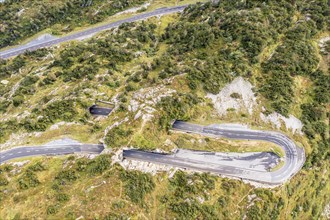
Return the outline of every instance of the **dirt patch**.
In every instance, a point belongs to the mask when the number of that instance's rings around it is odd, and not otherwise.
[[[274,125],[277,129],[280,129],[283,123],[287,130],[291,130],[293,134],[295,133],[302,134],[302,130],[303,124],[300,120],[292,115],[289,115],[289,118],[287,118],[275,112],[267,116],[262,113],[260,113],[260,118],[266,123],[270,123]]]
[[[207,94],[207,97],[210,98],[217,112],[221,116],[227,115],[228,111],[234,110],[241,112],[247,112],[250,116],[255,111],[259,110],[264,111],[265,109],[257,103],[257,100],[254,93],[252,84],[241,77],[237,77],[237,78],[223,88],[219,93],[215,95],[211,94]],[[303,124],[299,119],[292,115],[287,118],[282,115],[278,113],[274,112],[273,114],[267,115],[260,113],[261,120],[265,123],[271,123],[276,129],[280,129],[283,123],[287,130],[291,130],[293,134],[294,133],[302,134],[302,130]]]
[[[323,217],[324,215],[325,219],[330,219],[330,203],[328,203],[325,207],[323,213],[322,211],[322,215]]]
[[[325,37],[321,39],[320,38],[319,45],[321,52],[325,52],[325,45],[329,40],[330,42],[330,36],[326,36],[328,37]]]
[[[49,146],[68,145],[73,145],[82,144],[78,141],[74,140],[70,138],[64,138],[60,139],[49,142],[46,144],[45,145]]]
[[[118,15],[130,13],[135,13],[139,11],[139,10],[146,9],[150,6],[150,3],[148,2],[138,7],[134,7],[118,13],[115,15]]]
[[[229,109],[241,110],[240,111],[244,110],[251,114],[253,113],[253,108],[256,104],[256,99],[254,94],[252,90],[253,87],[251,83],[245,80],[241,77],[237,77],[237,78],[233,80],[230,84],[226,85],[217,95],[211,94],[207,94],[207,97],[211,99],[213,104],[217,111],[221,115],[225,115]]]

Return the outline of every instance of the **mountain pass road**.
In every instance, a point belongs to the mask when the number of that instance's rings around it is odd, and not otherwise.
[[[204,126],[180,121],[176,121],[173,125],[172,129],[181,132],[194,133],[202,135],[239,140],[260,140],[274,143],[281,147],[285,153],[283,159],[283,166],[273,171],[261,170],[253,167],[259,163],[261,154],[257,154],[249,156],[243,154],[236,153],[235,160],[229,157],[219,157],[216,152],[209,152],[197,151],[190,153],[187,151],[181,151],[181,153],[167,154],[149,152],[133,149],[123,150],[123,158],[150,162],[188,169],[214,173],[222,175],[274,185],[278,185],[287,181],[301,169],[305,161],[305,156],[304,149],[297,146],[290,138],[279,132],[254,130],[246,128],[242,129],[232,128],[224,128],[212,125],[208,126]],[[52,145],[25,147],[20,147],[0,152],[0,164],[12,159],[42,155],[49,155],[49,156],[70,154],[78,152],[99,154],[103,151],[104,146],[100,144],[68,144],[64,145]],[[244,163],[249,161],[253,162],[254,166],[244,166],[237,164],[240,160],[245,160]],[[268,157],[272,160],[276,160],[276,157]]]
[[[104,146],[100,144],[69,144],[67,145],[56,145],[46,146],[48,145],[42,146],[20,147],[9,149],[11,150],[1,151],[0,154],[0,164],[1,164],[9,160],[14,159],[33,156],[44,155],[54,156],[55,155],[61,155],[77,153],[86,153],[99,154],[104,150]]]
[[[162,164],[189,169],[214,173],[222,175],[244,179],[264,183],[274,185],[278,185],[287,181],[301,169],[305,161],[305,156],[304,149],[299,147],[290,139],[282,133],[270,131],[262,131],[247,129],[238,129],[222,128],[215,126],[205,126],[178,121],[173,124],[173,130],[191,133],[195,133],[208,136],[225,138],[239,140],[258,140],[271,142],[276,144],[282,148],[285,153],[283,160],[284,164],[279,169],[272,171],[261,171],[256,169],[246,168],[235,165],[235,161],[230,165],[226,164],[212,163],[212,159],[205,163],[205,160],[198,160],[195,158],[176,156],[176,154],[163,154],[134,150],[124,150],[123,155],[124,158]],[[203,152],[208,155],[211,152]]]
[[[188,5],[182,5],[184,6],[179,6],[164,8],[160,8],[153,11],[141,14],[136,15],[129,18],[124,19],[111,23],[103,25],[96,27],[90,28],[86,30],[71,34],[65,36],[35,44],[29,45],[20,46],[16,48],[13,48],[6,50],[0,52],[0,59],[6,59],[22,54],[27,51],[33,51],[37,50],[41,48],[48,47],[72,40],[78,39],[95,34],[102,31],[117,27],[124,23],[137,21],[149,18],[151,17],[164,15],[183,11]]]

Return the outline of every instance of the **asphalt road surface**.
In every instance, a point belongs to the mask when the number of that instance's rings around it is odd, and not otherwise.
[[[55,145],[47,146],[49,145],[42,146],[24,147],[14,148],[9,150],[3,151],[0,152],[0,164],[1,164],[9,160],[26,157],[32,156],[45,155],[53,156],[57,155],[61,155],[77,153],[88,153],[99,154],[103,151],[104,147],[103,145],[93,144],[70,144],[66,145]]]
[[[98,116],[106,116],[110,114],[112,110],[111,108],[97,107],[99,106],[94,105],[89,108],[89,112],[93,115]]]
[[[174,13],[182,11],[188,6],[186,5],[182,6],[178,6],[165,8],[161,8],[153,11],[141,14],[135,16],[111,23],[96,27],[92,28],[79,32],[47,41],[38,44],[21,46],[14,49],[13,48],[0,52],[0,59],[6,59],[22,54],[26,51],[34,51],[41,48],[48,47],[59,44],[60,43],[69,41],[92,35],[102,31],[117,27],[124,23],[130,22],[134,22],[152,17],[157,16]]]
[[[162,164],[189,169],[214,173],[222,175],[275,185],[281,184],[287,181],[301,169],[305,161],[305,154],[303,149],[299,147],[290,139],[286,136],[278,132],[253,130],[247,129],[241,130],[237,129],[221,128],[209,126],[203,126],[180,121],[176,121],[173,125],[173,129],[176,130],[191,133],[196,133],[209,136],[226,138],[240,140],[260,140],[274,143],[281,147],[285,153],[284,160],[284,165],[280,168],[274,171],[263,171],[235,166],[235,163],[228,165],[215,164],[211,161],[207,163],[204,161],[194,159],[178,157],[174,154],[162,154],[133,150],[125,150],[123,153],[123,158],[132,159]]]

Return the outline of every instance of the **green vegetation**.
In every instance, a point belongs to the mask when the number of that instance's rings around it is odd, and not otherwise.
[[[300,29],[298,24],[295,28],[300,30],[292,30],[287,33],[288,37],[285,39],[283,44],[278,47],[270,59],[265,63],[263,63],[263,71],[269,76],[266,79],[265,85],[260,90],[269,100],[273,100],[271,106],[278,112],[287,116],[289,111],[289,108],[293,101],[293,82],[291,77],[298,75],[308,76],[314,72],[319,61],[317,57],[315,49],[311,43],[307,39],[306,35],[300,36],[293,35],[297,38],[291,39],[292,32],[297,32],[301,34],[305,31]],[[310,31],[309,29],[304,32]]]
[[[300,216],[320,216],[324,202],[328,197],[327,193],[329,189],[329,177],[319,174],[317,170],[304,171],[282,187],[271,189],[261,189],[255,188],[238,180],[232,180],[207,174],[187,173],[178,170],[171,178],[164,174],[158,174],[154,176],[136,171],[125,171],[118,165],[110,166],[110,155],[102,155],[93,159],[69,157],[63,158],[51,158],[35,159],[23,167],[9,167],[5,165],[0,166],[2,183],[2,177],[6,178],[5,184],[0,185],[0,216],[4,218],[19,214],[22,218],[28,217],[56,218],[77,218],[83,214],[87,218],[93,218],[110,219],[115,216],[125,218],[129,217],[134,218],[142,214],[152,219],[155,213],[158,218],[174,218],[183,219],[200,218],[205,219],[232,218],[236,219],[245,215],[250,219],[281,219],[285,218],[294,219]],[[102,172],[94,171],[93,167],[103,167]],[[26,177],[32,174],[37,177],[37,185],[33,178]],[[18,187],[23,178],[26,187]],[[37,207],[34,201],[43,201]],[[20,174],[17,170],[24,170]]]
[[[115,127],[108,132],[105,138],[105,143],[112,148],[120,147],[121,146],[125,145],[126,142],[127,144],[127,139],[129,138],[132,133],[132,131],[130,130],[125,130],[124,128],[120,127]]]
[[[37,174],[38,172],[46,170],[46,169],[42,163],[40,162],[38,162],[34,164],[27,167],[27,168],[24,172],[18,179],[18,184],[20,189],[22,190],[26,190],[30,188],[37,187],[41,183],[38,178]]]
[[[21,176],[18,180],[19,188],[24,190],[29,189],[29,188],[38,186],[40,183],[40,182],[38,178],[36,173],[35,172],[39,170],[34,171],[33,169],[28,168]]]
[[[318,70],[319,71],[314,72],[311,77],[315,80],[315,84],[313,90],[313,102],[309,103],[305,103],[301,105],[302,113],[302,120],[304,124],[304,131],[310,140],[313,148],[313,152],[308,158],[305,165],[306,167],[310,167],[313,165],[321,166],[323,160],[328,160],[330,155],[330,147],[329,126],[329,122],[330,116],[328,107],[330,102],[330,75],[325,75],[322,71]]]
[[[4,123],[0,123],[0,128],[4,130],[0,134],[0,141],[8,135],[13,132],[24,130],[28,132],[39,131],[44,131],[51,125],[59,121],[63,121],[70,122],[78,119],[83,122],[85,121],[81,115],[80,118],[76,109],[77,105],[83,106],[83,104],[78,102],[75,100],[59,100],[49,104],[44,108],[39,109],[39,107],[32,109],[32,112],[29,117],[18,121],[15,119],[10,120]]]
[[[233,93],[229,96],[232,98],[238,99],[242,98],[240,94],[236,93]]]
[[[215,178],[207,174],[198,174],[188,175],[181,171],[178,171],[170,181],[169,188],[171,193],[162,197],[161,201],[168,206],[171,211],[177,214],[180,219],[194,219],[198,218],[205,219],[216,219],[216,216],[218,216],[217,209],[216,205],[212,205],[202,204],[199,200],[206,200],[210,199],[207,192],[215,189]]]
[[[54,34],[58,34],[62,32],[70,32],[76,27],[83,26],[89,24],[94,24],[103,20],[109,16],[126,9],[144,3],[144,0],[130,0],[120,1],[118,0],[105,3],[100,0],[91,0],[57,1],[47,1],[41,2],[36,0],[19,2],[12,0],[7,0],[0,4],[0,15],[2,22],[2,30],[0,33],[0,48],[9,45],[11,45],[24,38],[28,37],[45,29],[53,26],[56,24],[66,25],[61,29],[57,30]]]
[[[0,178],[0,186],[4,186],[8,185],[9,181],[8,180],[5,176],[1,175]]]
[[[125,184],[125,194],[129,197],[132,202],[142,204],[144,200],[146,194],[147,194],[153,191],[155,187],[155,185],[150,174],[140,173],[142,172],[136,171],[123,171],[120,176],[121,180],[126,183]]]
[[[101,174],[105,171],[110,168],[111,162],[111,161],[108,155],[101,155],[96,158],[96,159],[91,161],[84,159],[80,159],[76,161],[76,166],[77,166],[76,170],[81,172],[82,171],[86,172],[91,175],[94,175]]]
[[[213,3],[191,5],[180,15],[165,16],[135,23],[123,24],[117,29],[108,31],[83,42],[70,42],[53,49],[45,49],[26,53],[10,60],[0,61],[0,80],[4,82],[0,89],[0,112],[3,117],[0,123],[0,143],[5,142],[22,133],[23,144],[33,144],[36,139],[49,140],[64,136],[82,137],[87,142],[95,142],[103,137],[108,147],[116,150],[125,146],[169,150],[182,145],[195,149],[243,151],[252,146],[207,138],[192,138],[188,135],[168,132],[172,120],[177,119],[211,123],[228,120],[215,114],[214,108],[205,97],[206,93],[217,94],[225,85],[236,77],[241,76],[255,85],[254,91],[258,100],[268,114],[275,111],[285,116],[294,115],[304,123],[303,136],[287,134],[305,147],[307,158],[305,166],[291,181],[276,189],[257,189],[240,181],[217,177],[207,174],[189,174],[179,171],[170,178],[164,172],[154,176],[136,171],[126,171],[117,165],[111,165],[110,155],[102,155],[93,159],[71,157],[63,159],[37,159],[20,168],[4,165],[0,167],[0,218],[11,219],[16,216],[24,218],[75,219],[82,215],[87,219],[165,218],[182,219],[290,219],[321,219],[322,210],[329,201],[329,177],[325,171],[329,169],[329,104],[330,100],[329,55],[329,40],[322,51],[318,46],[319,39],[328,34],[329,7],[326,0],[312,1],[290,0],[268,1],[232,1],[227,0]],[[106,2],[100,9],[99,16],[88,18],[101,5],[101,1],[89,1],[93,5],[74,7],[70,6],[78,3],[55,2],[49,11],[50,3],[32,1],[30,9],[41,11],[36,16],[46,15],[35,22],[39,29],[32,27],[35,12],[26,10],[21,16],[12,16],[27,5],[26,1],[8,1],[0,6],[0,16],[4,18],[4,32],[0,33],[1,45],[27,37],[39,30],[61,23],[60,32],[66,32],[76,27],[102,20],[106,16],[143,1],[131,1],[119,8],[109,7],[119,1]],[[116,107],[109,117],[95,120],[86,111],[96,100],[116,101]],[[270,128],[255,117],[241,112],[229,111],[230,122],[236,122],[243,118],[254,127]],[[49,23],[45,22],[57,8],[63,10],[64,16],[59,13]],[[259,143],[254,149],[272,149]],[[240,94],[232,93],[231,98],[241,99]],[[9,15],[1,16],[7,6]],[[63,127],[51,126],[62,121]],[[87,15],[79,20],[80,12]],[[168,90],[176,92],[163,96]],[[42,201],[37,207],[34,201]],[[74,121],[75,127],[67,124]],[[67,31],[62,28],[69,24]]]
[[[196,96],[189,94],[179,94],[173,97],[166,97],[161,100],[158,105],[161,110],[162,108],[162,113],[160,118],[159,121],[160,126],[163,128],[169,129],[171,125],[171,121],[176,119],[181,120],[188,120],[190,119],[192,114],[193,114],[192,109],[193,106],[197,104],[200,100]]]

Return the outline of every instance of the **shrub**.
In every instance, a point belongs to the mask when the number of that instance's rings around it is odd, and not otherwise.
[[[242,98],[240,94],[236,93],[233,93],[229,96],[232,98],[238,99]]]
[[[132,134],[132,130],[128,129],[127,130],[119,126],[112,129],[108,132],[105,138],[105,142],[108,146],[113,147],[118,147],[123,145],[126,143],[126,139]]]
[[[78,176],[74,170],[62,170],[64,171],[60,171],[56,176],[55,179],[59,181],[62,185],[65,185],[65,182],[73,182],[77,180],[78,178]]]
[[[26,170],[24,174],[18,179],[19,188],[24,190],[29,189],[29,188],[38,186],[40,183],[40,182],[37,177],[35,173],[30,170]]]
[[[155,184],[150,174],[142,173],[139,171],[123,171],[120,175],[121,180],[125,182],[125,194],[130,198],[132,202],[142,204],[144,200],[145,195],[146,195],[154,190],[155,186]]]
[[[57,79],[55,74],[49,73],[42,81],[40,84],[41,86],[45,85],[49,85],[54,83],[56,80]]]
[[[0,112],[4,113],[4,111],[5,113],[8,107],[11,103],[10,101],[1,101],[0,104]]]
[[[16,95],[18,96],[14,96],[13,99],[13,104],[16,108],[17,107],[24,102],[24,97],[21,95]]]
[[[37,171],[44,171],[45,169],[44,165],[40,162],[38,162],[32,165],[27,168],[28,170],[36,172]]]
[[[87,169],[89,173],[94,175],[96,174],[100,174],[104,172],[106,170],[110,168],[111,164],[111,160],[109,155],[104,154],[97,157],[92,161],[88,164]]]
[[[65,202],[70,200],[70,196],[68,194],[62,193],[60,193],[56,195],[56,200],[59,202]]]
[[[60,205],[51,205],[47,207],[47,211],[46,211],[48,215],[53,215],[57,213],[58,213],[60,207],[58,206]]]
[[[4,186],[8,185],[9,182],[5,176],[1,175],[0,176],[0,186]]]
[[[130,219],[130,217],[124,214],[122,214],[110,213],[106,215],[101,219],[104,220],[126,220]]]
[[[199,98],[192,94],[181,94],[171,97],[165,97],[161,99],[161,101],[156,106],[163,110],[162,115],[159,120],[159,123],[162,128],[169,129],[171,120],[177,119],[180,120],[189,120],[190,118],[193,114],[194,113],[193,108],[196,105],[200,102]]]
[[[179,23],[169,25],[166,29],[166,31],[163,37],[169,43],[173,44],[172,48],[176,50],[181,54],[184,52],[190,51],[196,48],[203,48],[210,45],[214,41],[215,37],[211,27],[206,23],[199,23],[177,22]]]

